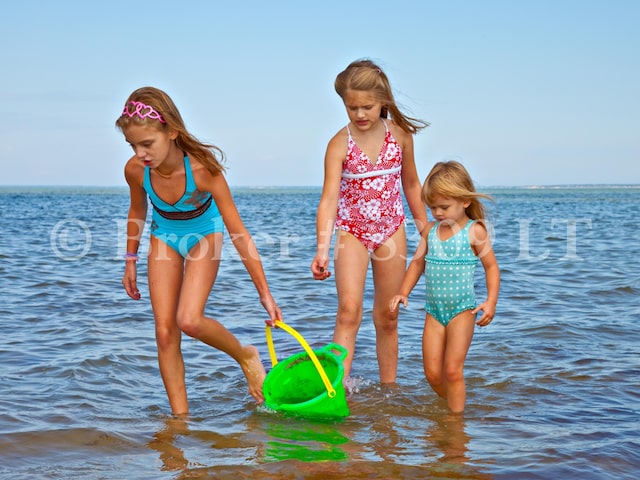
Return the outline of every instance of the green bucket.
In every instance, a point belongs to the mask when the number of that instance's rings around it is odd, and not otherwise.
[[[291,333],[303,345],[304,351],[291,356],[279,362],[276,359],[269,325],[267,325],[267,339],[273,367],[267,375],[263,384],[263,391],[266,406],[273,410],[309,417],[340,418],[350,416],[343,383],[344,372],[343,361],[347,354],[346,349],[335,342],[313,351],[301,336],[293,329],[280,321],[276,321],[275,326]]]

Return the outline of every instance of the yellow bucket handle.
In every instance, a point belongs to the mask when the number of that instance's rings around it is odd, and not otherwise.
[[[276,328],[280,328],[291,334],[298,341],[309,356],[318,371],[327,390],[329,398],[333,398],[336,396],[336,392],[318,359],[316,355],[302,336],[297,331],[280,320],[275,320],[274,324]],[[278,363],[272,337],[271,327],[267,322],[266,327],[266,336],[269,353],[272,364],[273,367]]]

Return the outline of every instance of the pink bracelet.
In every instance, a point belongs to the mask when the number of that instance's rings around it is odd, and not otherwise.
[[[122,257],[126,260],[124,261],[135,261],[139,260],[139,255],[135,253],[127,253]]]

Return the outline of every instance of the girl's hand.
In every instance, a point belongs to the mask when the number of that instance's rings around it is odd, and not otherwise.
[[[400,303],[402,303],[406,309],[408,302],[408,297],[403,295],[395,295],[391,300],[389,306],[391,312],[394,312],[398,307]]]
[[[276,303],[272,296],[270,294],[266,297],[260,299],[261,303],[269,315],[271,319],[265,322],[273,327],[276,320],[282,320],[282,313],[280,308]]]
[[[133,261],[127,261],[125,267],[122,283],[129,297],[135,300],[139,300],[141,297],[140,293],[137,287],[137,274],[136,263]]]
[[[313,276],[314,280],[324,280],[329,277],[331,273],[328,268],[329,262],[329,258],[325,256],[316,255],[311,264],[311,269]]]
[[[479,326],[483,327],[489,325],[493,319],[495,314],[496,306],[495,302],[486,301],[475,308],[471,313],[475,314],[482,311],[482,315],[477,319],[475,323]]]

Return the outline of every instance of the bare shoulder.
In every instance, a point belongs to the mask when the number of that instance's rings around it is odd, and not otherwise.
[[[470,228],[471,237],[475,242],[480,241],[484,242],[488,235],[487,229],[484,221],[476,220],[478,221],[474,221]]]
[[[326,160],[338,160],[341,164],[345,159],[348,146],[348,136],[346,127],[344,127],[336,133],[329,141],[327,146],[326,155]]]
[[[144,164],[135,156],[133,156],[126,162],[124,170],[125,177],[128,183],[142,184],[144,172]]]
[[[392,135],[401,146],[402,146],[409,142],[413,143],[413,136],[411,133],[407,132],[401,128],[392,120],[386,120],[386,122]]]
[[[432,221],[428,221],[430,222],[427,222],[426,226],[422,231],[424,236],[426,237],[431,230],[436,224],[438,222]]]
[[[212,175],[207,168],[195,158],[189,157],[189,161],[191,170],[193,175],[196,180],[202,176],[207,174]]]
[[[198,190],[212,193],[215,196],[222,191],[226,191],[228,188],[227,182],[223,172],[213,173],[201,163],[195,160],[191,160],[191,166],[192,174]]]
[[[344,149],[346,152],[348,141],[348,137],[347,128],[343,127],[329,140],[327,149]]]
[[[144,169],[144,165],[135,155],[130,158],[127,161],[125,165],[125,171],[130,171],[132,172],[138,170],[142,170]]]

